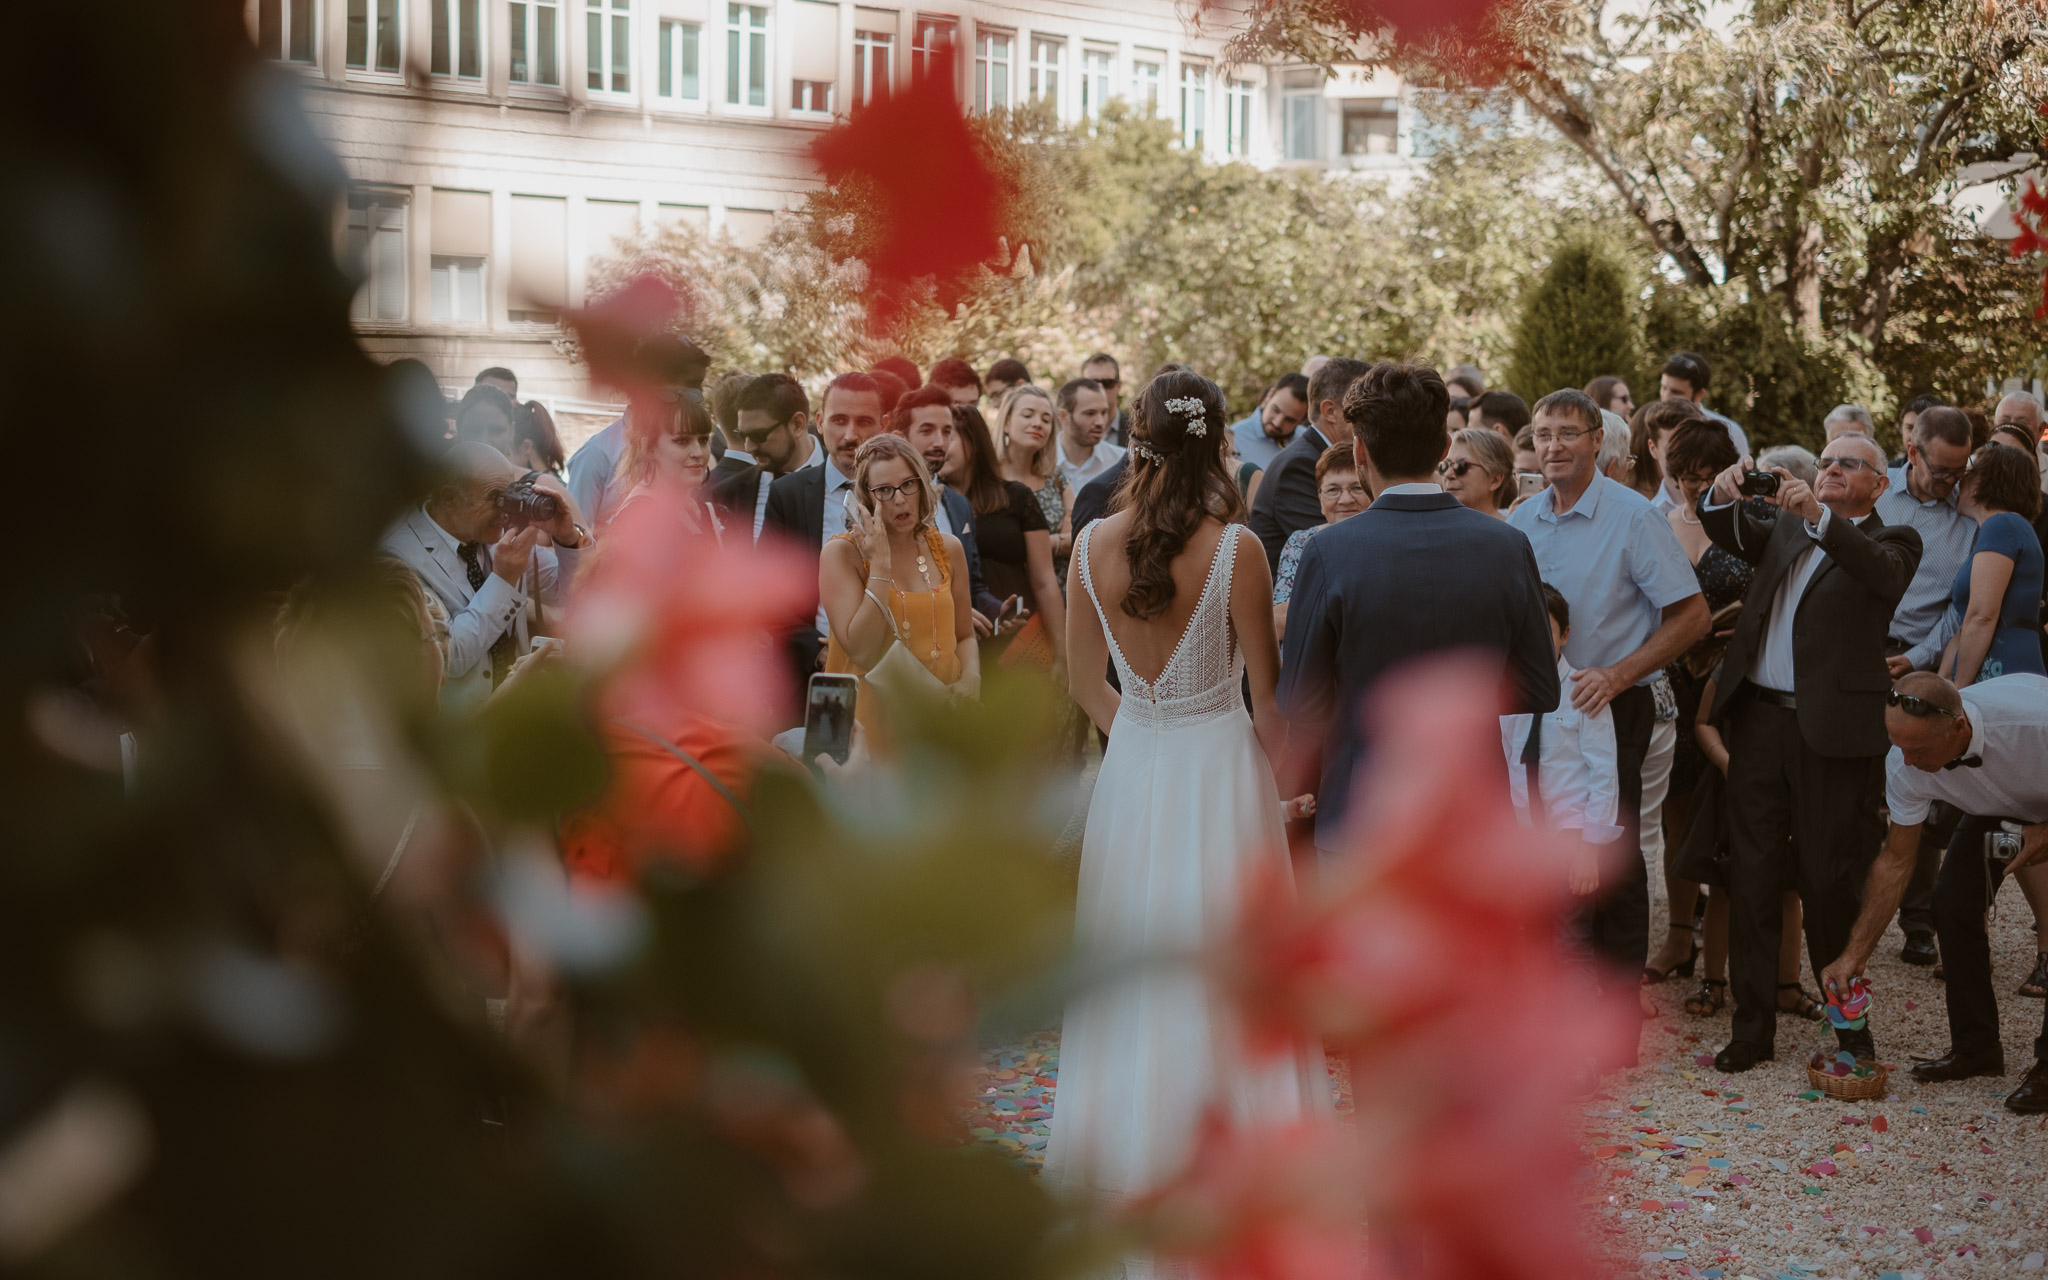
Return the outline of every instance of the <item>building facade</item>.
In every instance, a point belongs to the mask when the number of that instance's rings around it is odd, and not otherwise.
[[[815,181],[804,154],[814,135],[859,103],[938,69],[950,45],[962,100],[978,112],[1046,100],[1066,123],[1086,120],[1120,97],[1173,120],[1187,149],[1255,164],[1398,174],[1429,149],[1414,95],[1384,72],[1225,64],[1221,37],[1188,30],[1170,0],[1030,0],[1023,4],[955,4],[945,12],[837,0],[248,0],[248,22],[260,51],[301,73],[314,125],[351,176],[343,246],[367,272],[353,315],[364,345],[380,358],[423,358],[452,389],[488,365],[513,367],[529,394],[570,412],[591,411],[581,373],[554,349],[556,311],[583,303],[589,264],[645,228],[684,222],[744,244],[757,240]]]

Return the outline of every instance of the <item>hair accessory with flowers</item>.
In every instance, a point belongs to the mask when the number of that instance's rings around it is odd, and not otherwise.
[[[1158,465],[1164,465],[1166,460],[1162,454],[1142,441],[1132,441],[1130,448],[1132,454]]]
[[[1185,415],[1191,420],[1184,427],[1184,433],[1198,437],[1207,437],[1206,407],[1201,399],[1193,397],[1183,397],[1166,400],[1164,407],[1169,413]]]

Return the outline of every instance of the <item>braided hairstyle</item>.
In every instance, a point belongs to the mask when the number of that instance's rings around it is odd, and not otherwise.
[[[1240,492],[1224,463],[1221,444],[1228,429],[1223,396],[1216,384],[1190,370],[1176,369],[1157,374],[1141,391],[1133,407],[1130,460],[1118,504],[1134,513],[1127,541],[1132,580],[1120,606],[1127,615],[1143,621],[1167,611],[1176,594],[1171,565],[1205,519],[1233,520],[1241,510]]]

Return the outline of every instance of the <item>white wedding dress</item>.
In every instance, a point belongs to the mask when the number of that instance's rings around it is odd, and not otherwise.
[[[1076,541],[1081,580],[1103,626],[1123,691],[1087,816],[1080,871],[1075,943],[1089,984],[1066,1008],[1045,1176],[1056,1187],[1112,1205],[1151,1191],[1183,1169],[1204,1113],[1214,1105],[1247,1125],[1289,1124],[1331,1111],[1330,1090],[1319,1045],[1254,1063],[1240,1048],[1230,1011],[1198,968],[1236,928],[1248,881],[1257,872],[1292,879],[1276,784],[1240,692],[1244,665],[1228,609],[1238,540],[1252,536],[1239,525],[1226,528],[1186,631],[1156,680],[1140,679],[1121,651],[1092,581],[1089,526]],[[1130,1278],[1161,1275],[1142,1257],[1124,1261]]]

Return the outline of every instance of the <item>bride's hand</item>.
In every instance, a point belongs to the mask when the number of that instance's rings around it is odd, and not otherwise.
[[[1316,810],[1316,804],[1314,794],[1305,794],[1283,803],[1283,821],[1292,822],[1312,816]]]

